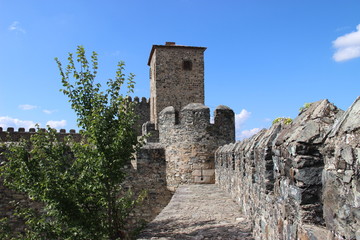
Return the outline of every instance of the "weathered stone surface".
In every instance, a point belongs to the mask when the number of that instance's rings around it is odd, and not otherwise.
[[[21,140],[22,139],[29,140],[31,136],[35,134],[36,133],[36,129],[34,128],[30,128],[28,132],[27,131],[26,133],[24,128],[19,128],[18,131],[15,131],[14,128],[8,128],[5,132],[0,126],[0,142],[16,142]],[[76,132],[75,130],[71,129],[67,133],[65,129],[62,129],[57,133],[57,137],[60,141],[64,139],[64,137],[70,136],[76,141],[80,141],[81,139],[81,135],[77,133]],[[40,129],[40,131],[44,131],[46,129]]]
[[[170,202],[158,216],[147,226],[138,239],[140,240],[151,239],[170,239],[174,240],[195,239],[240,239],[244,240],[249,239],[253,239],[251,235],[251,223],[248,219],[248,217],[241,214],[239,206],[226,194],[216,185],[212,184],[206,185],[183,185],[178,188]]]
[[[204,52],[207,48],[201,47],[181,46],[174,44],[157,45],[153,45],[150,55],[148,63],[150,67],[150,121],[154,123],[157,127],[159,113],[166,107],[173,106],[178,113],[185,105],[192,103],[199,103],[204,104]]]
[[[144,136],[148,136],[145,139],[145,143],[150,143],[159,142],[159,134],[158,130],[155,129],[155,124],[150,122],[149,120],[142,125],[142,135]]]
[[[136,194],[146,190],[147,196],[142,204],[134,210],[131,214],[134,224],[139,220],[151,221],[168,203],[172,197],[172,193],[167,189],[166,176],[166,168],[165,151],[161,144],[157,143],[148,143],[136,152],[136,158],[131,167],[128,168],[127,173],[127,177],[123,184],[125,188],[130,189]]]
[[[259,239],[322,239],[324,231],[329,235],[331,231],[323,229],[324,224],[328,229],[335,230],[339,226],[334,237],[338,239],[353,239],[358,221],[355,216],[359,195],[354,189],[354,179],[359,167],[353,165],[357,160],[359,143],[358,136],[349,136],[349,129],[359,129],[346,127],[346,140],[333,133],[336,129],[341,130],[339,122],[350,122],[355,125],[356,120],[348,120],[341,115],[356,116],[351,112],[345,113],[326,100],[322,100],[311,104],[310,108],[303,110],[295,120],[287,126],[282,123],[275,124],[268,130],[263,130],[249,139],[220,147],[216,152],[216,182],[231,195],[243,207],[243,212],[250,216],[254,224],[254,238]],[[329,133],[333,134],[336,145],[327,144],[329,140]],[[352,106],[348,111],[357,111],[357,107]],[[328,211],[323,205],[329,205]],[[341,182],[349,186],[340,185]]]
[[[325,167],[323,173],[323,193],[322,197],[324,206],[324,218],[327,226],[335,232],[339,238],[352,239],[357,238],[356,233],[360,228],[360,164],[358,160],[359,156],[360,138],[360,97],[359,97],[332,128],[328,138],[325,143],[326,147],[324,154]]]
[[[136,130],[138,135],[141,135],[142,133],[142,125],[148,121],[150,120],[150,100],[149,100],[144,97],[140,101],[138,97],[136,97],[134,98],[135,108],[135,112],[138,116],[137,123],[136,121],[135,128]]]
[[[359,119],[360,113],[360,95],[354,102],[348,110],[343,114],[339,120],[334,126],[330,134],[330,138],[340,133],[348,133],[358,131],[360,124],[360,117]]]
[[[210,123],[210,112],[209,108],[199,103],[191,103],[184,107],[178,117],[174,107],[170,106],[163,109],[160,113],[158,125],[160,142],[164,148],[167,162],[166,174],[167,185],[170,190],[175,190],[180,184],[201,183],[215,183],[214,158],[214,154],[217,148],[222,145],[234,141],[235,137],[234,113],[229,107],[221,106],[215,110],[215,119],[214,124]]]
[[[356,236],[356,240],[360,240],[360,230],[357,230],[355,234]]]
[[[311,225],[303,225],[302,228],[299,229],[299,233],[298,238],[300,240],[334,240],[334,238],[331,232],[325,228]]]

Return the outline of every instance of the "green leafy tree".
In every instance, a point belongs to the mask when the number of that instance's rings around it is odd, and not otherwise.
[[[133,127],[137,118],[134,112],[134,106],[127,96],[133,92],[134,86],[134,75],[124,76],[124,62],[119,62],[115,79],[107,80],[107,89],[102,92],[102,86],[94,81],[97,74],[98,64],[97,54],[93,52],[90,62],[86,59],[84,47],[78,46],[75,61],[73,54],[69,53],[68,63],[64,70],[60,61],[56,59],[60,71],[63,87],[62,92],[68,97],[72,107],[77,114],[78,124],[81,129],[82,140],[78,142],[69,137],[59,141],[55,130],[49,128],[45,131],[38,130],[37,134],[33,135],[29,141],[22,141],[7,147],[6,162],[0,169],[6,184],[17,190],[27,193],[31,199],[44,204],[40,210],[32,209],[23,209],[18,213],[26,222],[25,239],[125,239],[129,237],[126,230],[126,220],[130,211],[145,195],[134,197],[132,193],[123,190],[121,184],[126,176],[125,165],[129,163],[140,144],[137,139],[136,132]],[[125,84],[126,94],[119,92]]]

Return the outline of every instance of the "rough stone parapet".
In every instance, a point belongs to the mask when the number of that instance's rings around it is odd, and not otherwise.
[[[159,142],[159,131],[155,129],[155,124],[148,121],[142,125],[142,136],[148,136],[145,139],[145,141],[146,143],[151,142]]]
[[[310,107],[301,112],[297,118],[289,125],[282,122],[274,124],[270,129],[261,131],[250,139],[220,147],[216,152],[216,181],[222,188],[231,193],[233,197],[242,207],[245,214],[251,216],[254,226],[254,238],[259,239],[324,239],[324,234],[332,237],[326,239],[355,239],[359,226],[358,203],[360,199],[359,188],[359,172],[358,158],[360,119],[360,102],[358,98],[350,109],[345,113],[326,100],[312,103]]]
[[[134,110],[138,117],[136,124],[134,126],[137,132],[138,136],[142,135],[142,125],[150,120],[150,100],[144,97],[141,98],[137,97],[131,98],[133,97],[128,96],[128,101],[135,103],[135,108]],[[17,132],[13,127],[8,127],[6,131],[0,126],[0,141],[7,141],[6,138],[10,141],[18,141],[20,138],[29,139],[31,135],[36,132],[36,128],[30,128],[29,131],[25,131],[25,128],[20,127]],[[63,134],[67,135],[71,135],[76,138],[78,138],[76,131],[77,130],[71,129],[67,133],[65,129],[60,129],[58,133],[60,134],[61,138],[63,138]],[[46,130],[43,127],[42,130]]]
[[[158,125],[160,142],[165,148],[165,152],[167,159],[167,182],[169,189],[174,190],[179,184],[200,183],[214,183],[215,179],[214,170],[214,154],[216,149],[224,143],[229,143],[234,141],[234,114],[232,110],[226,107],[221,106],[215,110],[215,124],[210,123],[210,112],[209,108],[200,103],[191,103],[184,107],[178,114],[173,106],[167,107],[160,112]],[[227,127],[221,124],[227,122]]]
[[[5,132],[1,126],[0,128],[0,142],[16,142],[20,140],[20,139],[24,139],[29,140],[31,136],[35,134],[36,133],[36,129],[34,128],[30,128],[29,131],[25,131],[25,128],[19,128],[16,132],[13,127],[8,127],[6,131]],[[75,129],[71,129],[67,133],[65,129],[60,129],[57,133],[57,135],[61,141],[66,136],[72,136],[76,141],[80,141],[81,137],[81,136],[78,132],[77,134]],[[40,127],[39,131],[46,131],[46,129]]]
[[[214,114],[214,123],[218,133],[219,137],[223,142],[224,143],[220,145],[228,144],[226,143],[234,142],[235,136],[235,128],[234,121],[235,123],[234,115],[235,117],[233,110],[228,107],[223,105],[220,105],[215,109]]]
[[[146,190],[147,195],[143,203],[139,207],[135,208],[131,215],[135,224],[140,219],[147,221],[147,222],[153,220],[168,203],[172,197],[172,193],[167,189],[166,180],[166,164],[164,148],[158,143],[148,143],[136,152],[136,160],[132,163],[132,167],[127,170],[127,178],[123,184],[126,188],[130,188],[136,195]]]
[[[135,108],[134,110],[138,117],[137,121],[134,127],[136,127],[135,128],[139,137],[142,133],[142,125],[147,122],[150,121],[150,100],[144,97],[142,97],[140,101],[139,97],[134,97],[134,99],[133,99],[130,97],[128,97],[130,101],[135,103]]]
[[[332,128],[325,142],[325,148],[323,152],[325,166],[322,174],[323,190],[322,198],[323,204],[323,211],[325,222],[328,228],[333,230],[340,239],[360,239],[360,97],[358,97],[352,105],[337,121]]]

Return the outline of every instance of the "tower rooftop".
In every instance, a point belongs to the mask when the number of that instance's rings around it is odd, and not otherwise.
[[[208,48],[204,47],[190,46],[178,45],[177,46],[175,42],[166,42],[165,45],[153,45],[152,47],[148,61],[148,66],[150,66],[150,64],[153,54],[155,50],[155,49],[160,48],[181,48],[198,49],[203,49],[204,51]]]

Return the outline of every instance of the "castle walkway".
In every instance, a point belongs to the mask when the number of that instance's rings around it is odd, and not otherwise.
[[[252,239],[250,223],[245,216],[240,213],[240,207],[230,197],[215,184],[206,184],[202,185],[183,185],[178,188],[167,206],[162,211],[143,231],[138,240],[153,239],[164,240],[175,239],[173,240],[198,239],[231,239],[248,240]]]

